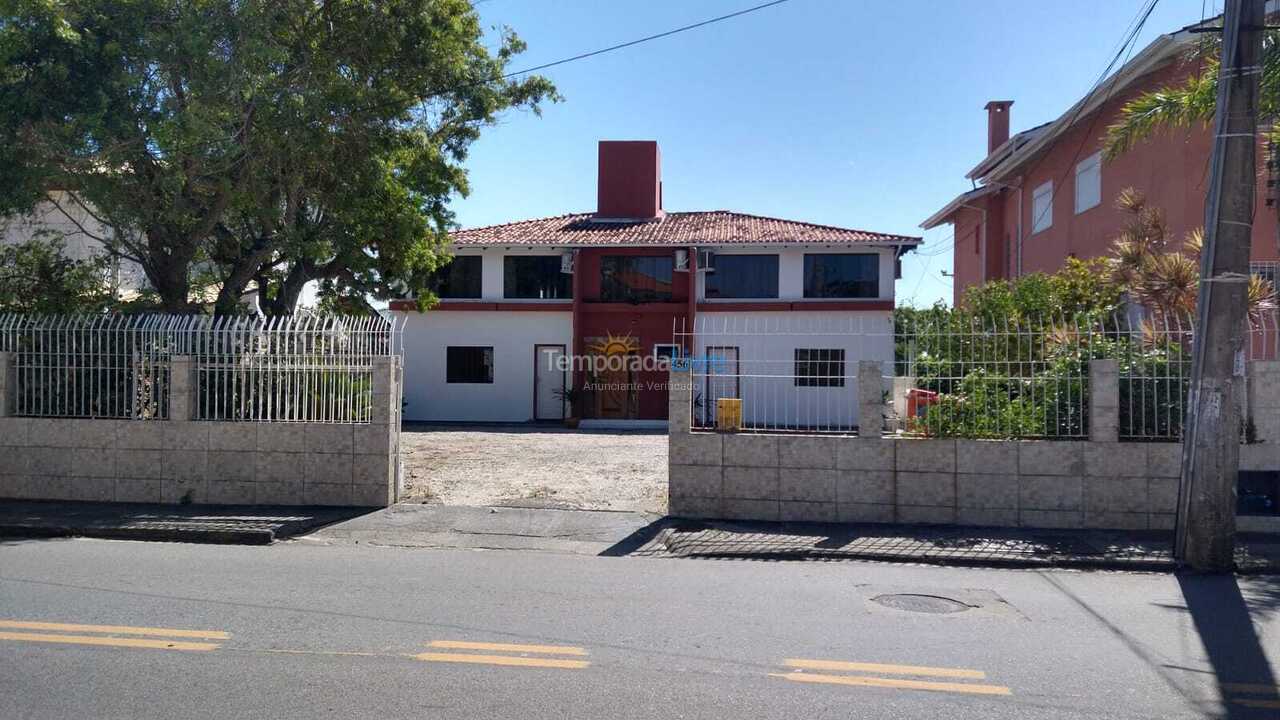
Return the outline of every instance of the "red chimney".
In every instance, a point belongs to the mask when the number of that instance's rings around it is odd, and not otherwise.
[[[1009,139],[1010,129],[1010,108],[1014,101],[989,101],[985,107],[988,113],[988,155]]]
[[[656,141],[600,141],[598,148],[598,205],[596,215],[597,219],[654,219],[662,214],[660,154]]]

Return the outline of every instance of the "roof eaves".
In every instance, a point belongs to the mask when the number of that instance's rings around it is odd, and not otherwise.
[[[1173,58],[1196,41],[1196,35],[1186,28],[1172,33],[1159,36],[1114,74],[1074,104],[1037,137],[1017,149],[1005,160],[977,179],[981,182],[998,182],[1013,175],[1017,169],[1077,123],[1087,117],[1113,96],[1164,63]],[[1105,92],[1098,92],[1104,86],[1108,88]]]
[[[948,222],[951,215],[957,210],[968,202],[990,194],[1000,189],[997,185],[986,185],[963,193],[955,198],[940,210],[922,222],[920,226],[923,230],[928,230]]]
[[[990,153],[965,175],[966,179],[974,180],[996,168],[1007,159],[1017,150],[1043,132],[1053,121],[1049,121],[1023,131],[1014,135]]]

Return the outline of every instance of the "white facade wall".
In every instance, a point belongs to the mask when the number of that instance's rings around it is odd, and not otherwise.
[[[881,361],[885,375],[891,375],[894,352],[892,311],[882,311],[786,312],[700,312],[697,318],[695,357],[738,358],[723,371],[713,363],[694,370],[694,398],[701,396],[703,410],[695,407],[695,412],[712,412],[717,397],[741,397],[744,424],[793,429],[841,429],[858,424],[858,363],[863,360]],[[795,384],[795,355],[797,349],[838,349],[844,351],[843,387],[806,387]]]
[[[0,218],[0,243],[7,245],[22,244],[34,239],[60,239],[64,246],[63,253],[70,258],[83,261],[104,253],[105,249],[98,238],[110,237],[113,231],[96,220],[93,215],[79,205],[64,192],[58,191],[51,194],[51,201],[38,203],[30,213]],[[146,286],[146,278],[140,266],[130,261],[117,261],[114,283],[121,293],[126,296]]]
[[[744,419],[748,422],[815,427],[846,426],[857,424],[857,369],[860,359],[882,360],[890,372],[893,358],[892,313],[886,310],[719,312],[702,309],[698,314],[700,355],[710,346],[736,346],[743,374],[773,376],[740,378],[735,387],[744,401]],[[540,344],[564,345],[567,353],[573,351],[571,311],[508,310],[404,312],[405,420],[428,421],[524,422],[534,419],[534,346]],[[774,298],[705,300],[705,273],[697,273],[698,302],[709,304],[760,301],[850,302],[846,300],[804,299],[803,257],[807,253],[866,253],[880,256],[880,295],[866,300],[893,301],[895,265],[893,249],[852,245],[799,245],[791,246],[737,246],[713,248],[717,254],[779,254],[779,296]],[[503,259],[505,255],[560,255],[565,248],[504,247],[459,249],[456,254],[482,256],[481,299],[445,299],[450,305],[499,302],[535,305],[549,301],[504,298]],[[794,383],[794,351],[798,348],[845,350],[845,381],[843,387],[796,387]],[[446,348],[450,345],[494,347],[494,384],[446,384]],[[723,389],[703,384],[696,392],[718,394]]]
[[[525,422],[534,418],[534,346],[540,344],[560,344],[572,353],[572,313],[531,311],[443,311],[422,313],[402,311],[403,331],[405,420],[414,421]],[[494,380],[493,384],[473,383],[446,383],[446,350],[447,346],[485,346],[494,348]]]

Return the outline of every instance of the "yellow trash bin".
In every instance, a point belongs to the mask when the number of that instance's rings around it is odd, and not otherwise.
[[[719,398],[716,402],[716,429],[721,430],[740,430],[742,426],[742,400],[738,398]]]

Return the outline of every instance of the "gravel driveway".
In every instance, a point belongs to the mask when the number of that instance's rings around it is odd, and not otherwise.
[[[484,506],[488,505],[666,512],[667,438],[666,433],[571,430],[547,426],[447,426],[405,424],[400,438],[406,490],[405,502]]]

